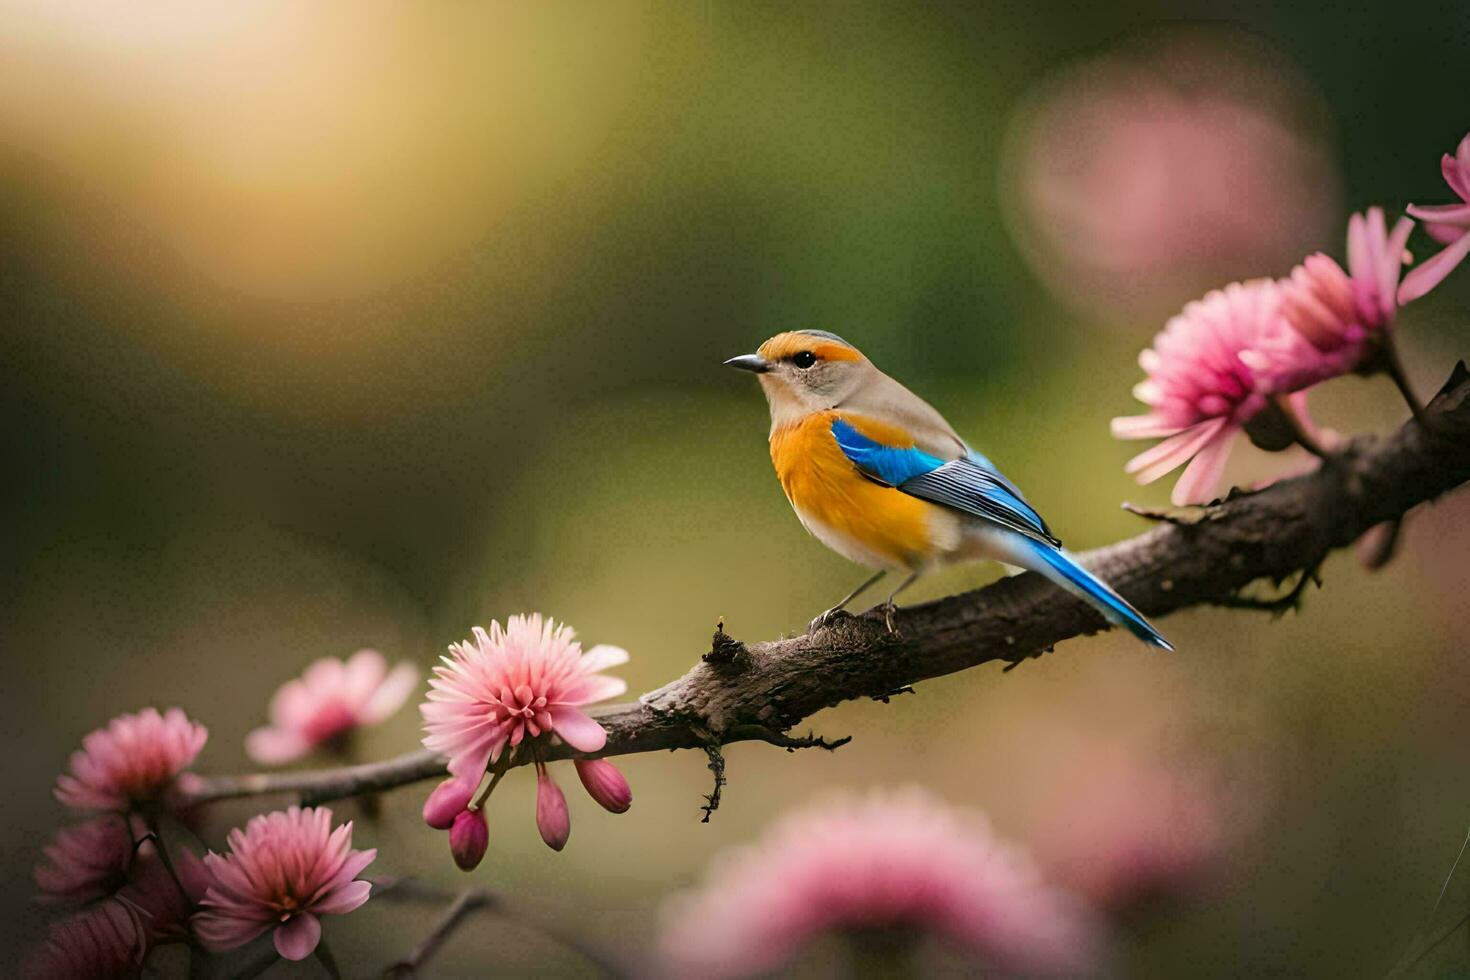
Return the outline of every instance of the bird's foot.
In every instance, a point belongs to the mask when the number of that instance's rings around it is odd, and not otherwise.
[[[873,607],[872,612],[882,614],[887,632],[891,635],[897,635],[898,631],[895,624],[895,616],[898,610],[897,606],[892,600]]]
[[[851,614],[845,611],[842,607],[838,606],[824,611],[810,622],[807,632],[812,633],[829,626],[843,618],[850,618]]]

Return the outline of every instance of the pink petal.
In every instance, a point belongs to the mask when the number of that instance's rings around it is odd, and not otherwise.
[[[1398,302],[1403,305],[1422,297],[1441,283],[1470,252],[1470,234],[1466,234],[1431,258],[1413,268],[1404,278],[1398,289]]]
[[[382,721],[394,714],[412,694],[418,686],[420,677],[419,671],[413,664],[405,662],[396,666],[388,675],[362,708],[359,715],[361,723],[372,724]]]
[[[1405,210],[1411,215],[1424,221],[1439,224],[1452,224],[1464,227],[1470,228],[1470,203],[1462,204],[1423,206],[1411,205]]]
[[[382,681],[387,671],[387,661],[377,650],[364,649],[356,652],[348,658],[344,666],[339,695],[355,708],[364,704]]]
[[[348,913],[360,907],[370,898],[371,883],[366,881],[352,881],[330,893],[312,905],[312,912],[317,915],[339,915]]]
[[[322,929],[318,917],[308,913],[302,913],[294,916],[276,928],[274,935],[274,944],[279,954],[286,959],[296,961],[302,960],[313,953],[320,941]]]
[[[551,708],[556,734],[575,750],[583,752],[598,752],[606,745],[606,732],[601,725],[587,714],[578,708],[566,705],[556,705]]]
[[[580,661],[580,666],[584,671],[591,672],[601,671],[610,667],[621,665],[628,662],[629,654],[625,649],[607,644],[599,644],[586,651]]]
[[[1446,154],[1442,157],[1442,173],[1446,182],[1454,192],[1463,199],[1470,201],[1470,134],[1461,142],[1457,156]]]
[[[192,929],[206,948],[218,951],[232,949],[249,942],[265,931],[270,925],[269,921],[252,920],[232,915],[206,910],[193,917]]]
[[[254,730],[247,734],[245,741],[245,749],[248,756],[257,763],[264,765],[279,765],[295,761],[305,756],[312,748],[311,744],[296,732],[276,728],[265,727]]]
[[[1177,507],[1195,503],[1207,503],[1216,496],[1215,492],[1229,454],[1235,430],[1231,427],[1222,430],[1214,440],[1200,449],[1173,488],[1171,500]]]
[[[1118,417],[1111,420],[1110,427],[1111,434],[1114,438],[1122,440],[1129,439],[1160,438],[1174,435],[1181,431],[1179,426],[1167,423],[1154,414],[1140,416]]]
[[[1136,456],[1125,465],[1125,472],[1133,474],[1139,483],[1152,482],[1183,463],[1196,453],[1217,434],[1226,423],[1223,418],[1215,418],[1187,429]]]
[[[627,684],[623,679],[595,674],[583,678],[570,685],[562,694],[560,700],[566,703],[577,704],[587,704],[600,701],[623,694],[627,689]]]

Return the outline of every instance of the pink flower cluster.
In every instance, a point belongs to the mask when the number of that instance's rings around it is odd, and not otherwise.
[[[27,965],[27,976],[50,977],[137,975],[146,952],[158,944],[196,939],[210,949],[232,949],[271,929],[280,955],[299,960],[313,952],[321,935],[320,916],[347,913],[367,901],[370,885],[356,878],[377,853],[351,849],[352,824],[331,830],[331,811],[296,808],[253,818],[243,830],[229,833],[229,855],[208,854],[202,861],[186,849],[173,848],[168,862],[157,835],[159,810],[175,801],[187,768],[204,744],[206,732],[177,709],[162,714],[151,709],[121,717],[87,736],[58,783],[57,797],[72,807],[109,812],[58,831],[33,876],[46,902],[88,905],[54,925]]]
[[[724,977],[761,975],[775,970],[822,935],[892,930],[943,937],[988,967],[1007,973],[1062,975],[1090,974],[1102,969],[1105,951],[1101,926],[1083,904],[1043,881],[1028,854],[998,839],[982,817],[957,811],[918,789],[863,797],[843,796],[783,817],[757,844],[721,855],[700,890],[674,898],[665,909],[661,953],[672,975]]]
[[[111,814],[60,830],[44,851],[45,861],[34,870],[34,879],[47,903],[85,904],[82,910],[54,925],[32,964],[35,975],[118,975],[108,964],[136,964],[154,945],[188,940],[190,918],[208,886],[209,874],[197,857],[182,848],[173,853],[173,872],[168,869],[139,819]]]
[[[288,682],[275,693],[269,708],[271,724],[248,733],[245,745],[248,756],[264,765],[277,765],[301,759],[318,747],[335,746],[359,728],[383,722],[402,706],[418,684],[418,670],[406,661],[389,670],[386,659],[375,650],[360,650],[345,661],[333,657],[322,658],[309,665],[300,678]]]
[[[628,661],[627,651],[602,644],[584,652],[570,628],[536,614],[510,617],[503,629],[494,621],[488,631],[475,627],[472,640],[454,644],[431,680],[427,702],[422,705],[426,747],[447,757],[450,776],[429,795],[422,814],[430,827],[449,831],[451,852],[458,866],[468,871],[478,865],[488,846],[488,830],[482,805],[517,750],[528,755],[537,768],[536,823],[545,843],[560,851],[569,838],[570,821],[565,798],[543,762],[543,748],[563,742],[579,753],[598,753],[606,742],[606,730],[582,709],[585,705],[623,693],[627,684],[599,672]],[[620,814],[631,806],[631,792],[623,775],[606,760],[578,758],[573,764],[588,794],[607,810]],[[476,800],[481,780],[491,766],[497,766],[490,784]]]
[[[1392,348],[1392,329],[1399,305],[1423,295],[1440,282],[1470,251],[1470,141],[1468,135],[1456,157],[1444,157],[1445,178],[1466,203],[1434,208],[1409,208],[1410,213],[1427,221],[1430,233],[1449,247],[1399,281],[1413,222],[1403,217],[1389,230],[1382,208],[1351,216],[1347,239],[1347,269],[1322,253],[1311,255],[1282,281],[1261,280],[1232,284],[1188,305],[1168,322],[1139,360],[1147,376],[1133,392],[1150,409],[1145,415],[1113,419],[1111,432],[1119,439],[1161,438],[1162,442],[1132,459],[1124,469],[1146,484],[1189,462],[1171,495],[1175,504],[1203,503],[1214,497],[1235,437],[1262,411],[1274,405],[1292,418],[1304,411],[1304,391],[1318,383],[1352,372],[1398,371]],[[1301,430],[1311,426],[1305,418],[1294,418]]]

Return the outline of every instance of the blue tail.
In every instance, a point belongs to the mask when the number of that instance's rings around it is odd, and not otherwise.
[[[1032,552],[1040,559],[1037,570],[1059,585],[1093,605],[1109,621],[1126,629],[1147,644],[1171,651],[1175,648],[1130,604],[1108,586],[1085,569],[1066,551],[1050,547],[1040,542],[1028,541]]]

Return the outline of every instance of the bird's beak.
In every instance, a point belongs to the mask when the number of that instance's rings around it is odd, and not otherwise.
[[[726,366],[758,374],[767,373],[771,368],[771,363],[764,358],[757,354],[748,354],[731,358],[722,363]]]

